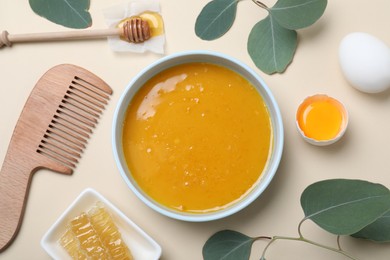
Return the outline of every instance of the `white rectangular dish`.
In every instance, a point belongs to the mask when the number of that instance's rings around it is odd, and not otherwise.
[[[90,209],[99,201],[104,204],[107,211],[111,214],[112,218],[121,234],[122,238],[129,248],[135,260],[139,259],[146,260],[156,260],[160,258],[162,251],[160,245],[156,243],[153,239],[112,204],[95,190],[88,188],[81,193],[44,235],[41,241],[41,245],[53,259],[71,259],[70,257],[63,247],[59,244],[59,240],[63,233],[65,232],[67,223],[82,212]]]

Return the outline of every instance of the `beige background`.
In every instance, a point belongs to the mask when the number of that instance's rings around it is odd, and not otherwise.
[[[163,252],[162,259],[202,259],[202,246],[212,234],[223,229],[234,229],[250,236],[269,235],[297,236],[297,224],[304,217],[299,201],[301,192],[311,183],[328,178],[357,178],[381,183],[390,188],[390,149],[390,91],[375,95],[361,93],[349,86],[343,78],[338,64],[338,48],[341,38],[350,32],[361,31],[368,32],[390,45],[390,0],[367,1],[357,0],[330,1],[322,18],[310,28],[299,31],[299,43],[293,62],[284,74],[269,76],[256,69],[246,50],[247,38],[254,24],[266,16],[266,12],[247,0],[239,2],[236,20],[231,30],[220,39],[210,42],[200,40],[194,33],[194,24],[197,16],[208,0],[187,1],[175,0],[161,0],[161,8],[166,27],[166,54],[187,50],[202,49],[219,51],[240,59],[256,70],[268,84],[280,106],[285,128],[285,147],[280,167],[272,183],[263,195],[247,208],[232,216],[221,220],[207,223],[188,223],[170,219],[155,212],[143,204],[124,183],[115,164],[111,149],[111,127],[114,110],[119,98],[129,81],[143,68],[163,56],[152,54],[113,53],[104,40],[77,42],[34,44],[22,44],[0,50],[0,72],[1,78],[0,93],[0,160],[4,158],[14,127],[24,104],[35,83],[46,70],[61,63],[72,63],[83,67],[102,77],[114,89],[114,94],[83,155],[73,176],[66,176],[43,170],[34,175],[22,228],[15,241],[9,249],[0,254],[0,259],[50,259],[40,245],[40,241],[45,232],[76,197],[87,187],[94,188],[114,204],[155,239],[162,247]],[[350,114],[349,128],[341,141],[329,147],[315,147],[303,141],[295,129],[295,112],[299,103],[307,96],[316,93],[326,93],[344,102]],[[12,33],[55,31],[68,29],[49,22],[33,13],[27,0],[0,1],[0,30],[5,29]],[[266,259],[347,259],[337,254],[298,242],[281,241],[272,245]],[[389,260],[390,244],[375,244],[346,237],[340,240],[345,249],[360,259]],[[92,0],[90,9],[93,19],[93,28],[106,28],[101,10],[123,0],[108,1]],[[306,236],[329,245],[335,245],[335,238],[308,221],[302,229]],[[258,259],[265,243],[260,241],[255,243],[251,259]],[[265,0],[266,5],[272,6],[275,1]]]

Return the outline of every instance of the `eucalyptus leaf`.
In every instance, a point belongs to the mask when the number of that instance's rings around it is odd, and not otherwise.
[[[353,237],[366,239],[371,240],[377,242],[390,242],[390,209],[389,211],[380,217],[374,222],[364,228],[360,231],[352,235]]]
[[[197,19],[195,25],[195,32],[198,37],[204,40],[213,40],[218,38],[225,34],[231,27],[234,21],[236,16],[237,6],[239,0],[213,0],[206,5],[202,10]]]
[[[33,11],[37,14],[55,23],[62,25],[66,27],[79,29],[84,28],[90,27],[92,24],[92,19],[90,14],[88,11],[90,4],[90,0],[29,0],[30,5]]]
[[[239,232],[228,230],[224,230],[216,233],[207,240],[203,248],[203,256],[204,260],[216,260],[220,259],[227,260],[248,260],[250,256],[252,244],[256,240]]]
[[[290,30],[282,27],[269,15],[264,19],[257,23],[252,29],[249,36],[247,48],[250,56],[259,69],[268,74],[272,74],[276,72],[282,73],[291,62],[293,58],[297,45],[297,35],[296,31]]]
[[[293,1],[289,0],[278,0],[272,8],[268,9],[273,18],[282,26],[288,29],[294,30],[299,29],[310,26],[318,20],[323,14],[326,8],[327,4],[327,0],[295,0]]]
[[[338,235],[350,235],[356,233],[375,221],[390,209],[390,191],[384,186],[380,184],[376,184],[360,180],[334,179],[317,182],[307,187],[301,195],[301,205],[305,214],[305,219],[310,219],[326,231]]]

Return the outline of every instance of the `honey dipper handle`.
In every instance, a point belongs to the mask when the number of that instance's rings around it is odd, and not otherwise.
[[[6,158],[3,163],[0,173],[0,252],[6,249],[12,242],[19,230],[25,207],[25,205],[33,171],[33,168],[28,166],[28,157],[24,161],[18,162],[14,161],[14,158],[11,153],[7,153]]]
[[[26,34],[10,34],[4,30],[0,36],[0,47],[6,46],[10,47],[13,43],[28,42],[36,42],[55,41],[70,40],[89,39],[93,39],[106,37],[111,36],[117,36],[122,34],[122,29],[118,28],[107,28],[109,29],[93,30],[67,31],[61,32],[36,33]]]

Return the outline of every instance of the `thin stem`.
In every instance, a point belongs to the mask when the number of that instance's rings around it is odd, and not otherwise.
[[[342,250],[340,242],[340,235],[337,236],[337,241],[338,249],[341,250]]]
[[[318,243],[307,239],[301,236],[297,238],[295,237],[275,236],[274,236],[264,249],[262,254],[261,259],[265,259],[265,254],[270,245],[277,240],[286,240],[299,241],[307,243],[325,249],[341,254],[353,260],[358,260],[346,252],[339,248],[335,248],[321,244]]]
[[[273,238],[269,236],[260,236],[258,237],[253,238],[256,240],[265,239],[271,240]]]
[[[303,218],[299,223],[298,228],[299,239],[295,239],[293,240],[298,240],[326,249],[342,254],[348,258],[357,260],[354,258],[346,252],[342,250],[340,242],[340,235],[337,236],[337,248],[329,247],[304,238],[303,233],[302,235],[301,227],[304,221],[308,219],[307,218]]]
[[[252,2],[253,2],[258,6],[264,9],[268,10],[269,8],[263,3],[257,0],[252,0]]]
[[[335,248],[320,244],[313,241],[309,240],[305,238],[302,238],[302,241],[319,247],[330,250],[331,251],[341,254],[351,259],[356,260],[358,260],[352,256],[348,253],[344,251],[340,248]]]
[[[306,218],[302,219],[299,223],[298,228],[298,233],[300,238],[304,238],[303,237],[301,230],[302,223],[307,219]]]
[[[265,256],[266,252],[272,243],[276,241],[277,239],[276,240],[274,236],[269,243],[268,243],[264,249],[260,259],[265,259]]]

